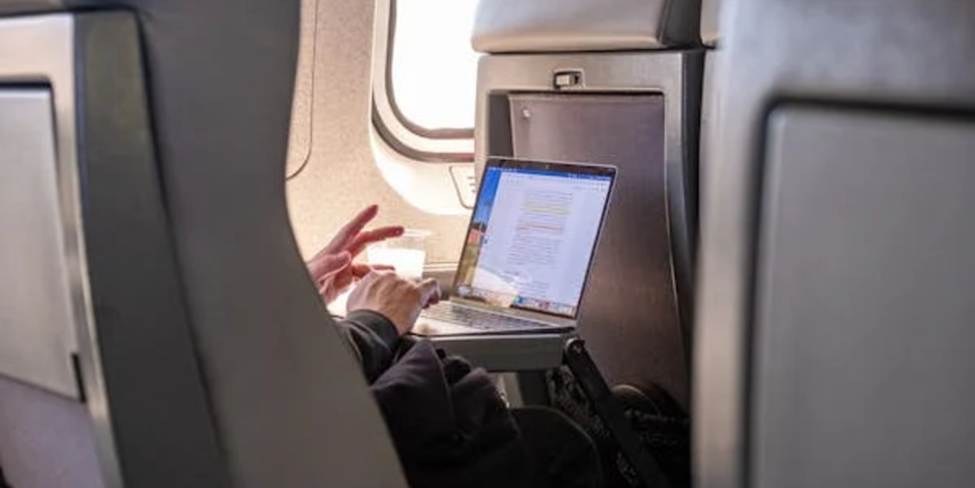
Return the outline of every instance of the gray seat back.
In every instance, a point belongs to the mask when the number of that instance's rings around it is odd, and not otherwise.
[[[19,278],[3,290],[5,343],[0,357],[2,372],[0,461],[15,487],[119,486],[123,479],[133,487],[178,480],[188,472],[216,486],[227,486],[192,346],[160,191],[145,96],[138,31],[133,16],[123,13],[73,15],[61,13],[1,20],[0,33],[4,38],[0,80],[4,103],[2,107],[5,167],[13,169],[4,178],[3,222],[5,241],[1,256]]]
[[[475,160],[481,166],[490,155],[612,164],[619,168],[616,186],[582,306],[579,330],[602,373],[611,384],[660,385],[685,408],[689,401],[689,379],[691,278],[696,222],[697,138],[702,57],[696,46],[698,2],[640,2],[640,8],[608,8],[600,1],[542,2],[531,7],[499,8],[509,2],[482,1],[475,24],[474,48],[487,52],[479,64]],[[667,29],[661,29],[660,19],[669,19]],[[665,32],[684,32],[682,36],[668,37]],[[631,28],[640,34],[621,35]]]
[[[722,48],[727,56],[718,77],[724,96],[704,192],[699,312],[697,316],[695,473],[697,485],[705,488],[858,486],[862,487],[969,486],[975,473],[975,384],[967,377],[975,368],[975,307],[970,295],[975,282],[975,223],[969,210],[975,203],[973,153],[975,149],[975,70],[956,56],[975,45],[975,4],[948,0],[887,2],[800,2],[785,0],[734,2]]]
[[[126,3],[81,2],[43,7],[65,10],[98,6],[102,12],[0,19],[0,135],[5,142],[0,159],[18,168],[3,188],[32,185],[45,191],[8,193],[1,197],[0,226],[20,237],[0,245],[2,263],[19,263],[25,287],[2,286],[1,304],[18,303],[0,324],[0,331],[18,339],[0,344],[0,465],[15,488],[99,487],[344,486],[404,486],[396,456],[357,365],[339,338],[304,269],[290,229],[284,194],[284,166],[297,41],[298,2],[252,0],[229,8],[221,2],[154,1]],[[32,119],[22,117],[10,107],[25,94],[33,96]],[[10,205],[37,204],[31,214],[9,211]],[[47,300],[36,297],[40,287],[51,289]],[[46,353],[23,358],[24,347]],[[29,119],[31,138],[19,137]],[[114,6],[129,12],[106,12]]]

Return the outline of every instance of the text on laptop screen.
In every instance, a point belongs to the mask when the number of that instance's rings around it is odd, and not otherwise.
[[[541,164],[542,169],[520,165],[514,161],[504,161],[501,166],[490,165],[486,168],[462,256],[454,293],[461,297],[503,307],[526,309],[566,317],[576,316],[612,184],[613,169],[601,167],[582,167],[554,164]]]

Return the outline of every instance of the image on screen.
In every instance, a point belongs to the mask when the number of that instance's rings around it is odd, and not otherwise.
[[[612,185],[614,170],[606,167],[564,165],[553,163],[530,163],[505,160],[485,168],[480,190],[458,270],[454,291],[457,296],[498,306],[523,309],[567,317],[576,317]]]

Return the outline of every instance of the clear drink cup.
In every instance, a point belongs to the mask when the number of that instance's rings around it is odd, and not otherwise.
[[[367,248],[366,255],[367,260],[370,265],[382,265],[393,266],[400,277],[415,279],[422,277],[425,262],[426,250],[426,239],[432,233],[428,231],[415,229],[406,229],[402,236],[385,240],[371,245]]]

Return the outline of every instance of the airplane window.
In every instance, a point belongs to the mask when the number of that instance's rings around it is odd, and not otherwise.
[[[427,131],[442,129],[468,129],[473,126],[478,55],[471,49],[470,38],[477,0],[396,0],[391,73],[393,97],[403,117]]]
[[[473,162],[473,128],[475,115],[477,64],[478,56],[471,47],[470,41],[477,0],[379,0],[374,51],[373,104],[373,125],[376,132],[387,145],[408,159],[432,162]]]

